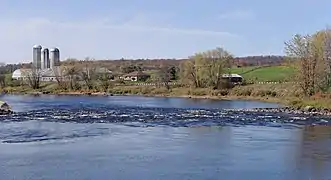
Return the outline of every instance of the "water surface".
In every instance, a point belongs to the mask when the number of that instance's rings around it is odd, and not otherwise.
[[[331,179],[331,136],[330,119],[326,117],[281,114],[228,111],[224,109],[239,108],[278,107],[278,104],[266,103],[251,101],[223,101],[199,99],[142,97],[136,96],[92,97],[77,96],[6,96],[1,99],[7,101],[17,113],[13,115],[0,117],[0,169],[1,179],[147,179],[290,179]]]

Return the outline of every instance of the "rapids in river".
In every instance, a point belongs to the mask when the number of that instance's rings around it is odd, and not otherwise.
[[[270,113],[235,111],[229,109],[249,108],[280,107],[279,104],[240,100],[236,101],[197,99],[126,96],[93,97],[85,96],[59,96],[45,95],[39,96],[7,95],[1,98],[10,104],[15,112],[11,115],[0,116],[0,169],[1,179],[62,179],[218,179],[327,179],[331,177],[331,117],[278,113]]]

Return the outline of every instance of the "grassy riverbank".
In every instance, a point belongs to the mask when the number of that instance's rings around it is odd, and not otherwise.
[[[199,88],[177,87],[173,87],[169,90],[164,87],[146,86],[117,86],[109,88],[107,92],[104,92],[93,89],[94,90],[76,90],[78,91],[62,90],[57,88],[56,84],[51,84],[49,85],[45,85],[41,88],[37,90],[34,90],[26,86],[8,87],[4,88],[3,91],[12,94],[37,94],[35,93],[53,94],[62,95],[60,94],[79,95],[87,94],[94,95],[103,95],[106,93],[116,95],[139,95],[150,96],[173,97],[201,98],[212,99],[221,99],[232,100],[237,99],[252,100],[256,100],[279,103],[297,108],[303,108],[307,106],[312,106],[318,108],[324,108],[331,109],[331,101],[330,99],[331,95],[320,94],[307,98],[301,96],[302,93],[297,85],[293,84],[256,84],[244,86],[238,86],[230,90],[213,90],[209,88]]]

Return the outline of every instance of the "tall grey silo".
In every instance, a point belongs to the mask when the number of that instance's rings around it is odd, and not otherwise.
[[[33,46],[33,67],[39,69],[41,68],[41,52],[42,46],[40,45],[37,45]]]
[[[42,62],[42,66],[41,64],[42,69],[45,69],[50,68],[50,63],[49,52],[48,48],[44,48],[42,51],[42,60],[43,58]]]
[[[55,66],[60,66],[60,53],[58,48],[54,48],[50,50],[50,68],[53,68]]]

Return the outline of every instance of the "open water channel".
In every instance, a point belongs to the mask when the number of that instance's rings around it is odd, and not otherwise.
[[[144,180],[169,179],[230,179],[241,180],[266,179],[270,180],[287,179],[292,180],[317,179],[326,180],[331,179],[331,119],[326,117],[304,116],[276,113],[240,112],[229,111],[224,109],[267,107],[278,107],[278,104],[266,103],[251,101],[223,101],[200,99],[170,98],[161,98],[130,96],[93,97],[79,96],[39,96],[7,95],[1,98],[10,104],[16,113],[0,117],[0,180],[68,180],[75,179],[83,180],[93,179],[97,180],[112,179],[140,179]]]

